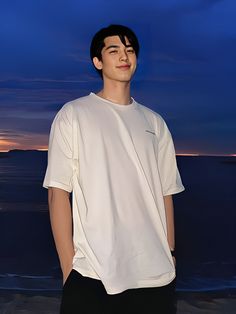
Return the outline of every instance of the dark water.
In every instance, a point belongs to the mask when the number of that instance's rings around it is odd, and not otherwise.
[[[181,291],[219,290],[236,288],[236,253],[235,249],[236,229],[236,157],[178,157],[178,164],[186,191],[175,196],[176,243],[177,251],[177,289]],[[43,152],[27,152],[0,153],[0,289],[43,290],[59,290],[61,286],[61,274],[50,228],[47,207],[47,191],[41,187],[45,171],[47,154]]]

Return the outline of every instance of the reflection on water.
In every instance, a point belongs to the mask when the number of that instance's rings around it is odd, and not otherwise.
[[[29,202],[16,202],[18,203],[10,202],[0,202],[0,212],[6,212],[17,211],[24,212],[35,211],[39,212],[44,211],[48,211],[48,206],[46,202],[45,203]]]
[[[40,209],[47,203],[47,192],[42,186],[43,179],[46,167],[47,156],[47,152],[29,152],[18,152],[0,153],[0,205],[1,210],[12,210],[15,205],[15,210],[29,210],[32,206],[31,210]],[[37,205],[31,206],[36,203]]]

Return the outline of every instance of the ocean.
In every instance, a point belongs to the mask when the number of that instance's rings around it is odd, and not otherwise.
[[[177,160],[182,179],[186,190],[174,196],[176,229],[177,271],[177,291],[211,291],[236,289],[236,252],[234,248],[234,242],[236,238],[236,157],[204,157],[178,156]],[[50,227],[47,203],[47,191],[41,187],[46,168],[47,152],[31,151],[12,151],[7,153],[0,153],[0,290],[35,291],[61,291],[61,273]]]

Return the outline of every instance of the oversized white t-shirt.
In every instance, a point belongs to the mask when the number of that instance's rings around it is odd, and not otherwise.
[[[48,158],[48,165],[43,185],[47,187],[57,187],[72,193],[73,225],[73,237],[75,253],[73,261],[73,268],[85,276],[101,280],[108,294],[115,294],[131,288],[164,286],[175,278],[175,269],[167,240],[167,229],[163,196],[177,193],[184,190],[176,164],[175,151],[170,133],[163,119],[156,113],[132,99],[132,103],[128,105],[115,104],[92,93],[90,95],[80,98],[65,104],[56,116],[52,125],[50,136]]]

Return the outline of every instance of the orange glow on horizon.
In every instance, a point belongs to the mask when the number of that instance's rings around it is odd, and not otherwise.
[[[11,147],[15,147],[15,149],[18,149],[20,145],[19,143],[9,140],[4,139],[0,139],[0,152],[7,152],[13,148]]]
[[[193,157],[197,156],[201,156],[201,154],[195,153],[178,153],[175,155],[180,156],[195,156]]]
[[[8,152],[11,150],[19,149],[20,150],[33,150],[44,151],[48,151],[48,145],[27,145],[22,143],[18,143],[10,140],[0,139],[0,152]],[[193,152],[195,153],[187,152],[178,152],[177,151],[176,156],[196,157],[203,156],[209,156],[215,157],[213,156],[229,157],[236,157],[236,154],[215,154],[199,153]]]
[[[16,147],[9,146],[5,147],[7,148],[0,146],[0,153],[3,152],[8,152],[12,150],[31,150],[44,151],[48,151],[48,147],[47,146],[43,147],[45,146],[37,146],[37,145],[30,147],[24,146],[20,146],[20,145]],[[0,143],[1,144],[1,140]]]
[[[0,137],[0,152],[7,152],[13,150],[40,150],[44,151],[48,150],[48,135],[36,134],[38,135],[32,134],[25,134],[23,133],[18,135],[18,137],[17,141],[13,138],[8,138]]]
[[[236,157],[236,154],[215,154],[199,153],[200,154],[194,153],[176,153],[176,156],[188,156],[193,157],[191,156],[196,157],[205,157],[203,156],[208,157]]]
[[[48,146],[40,146],[42,147],[38,147],[37,150],[40,151],[48,151]]]

